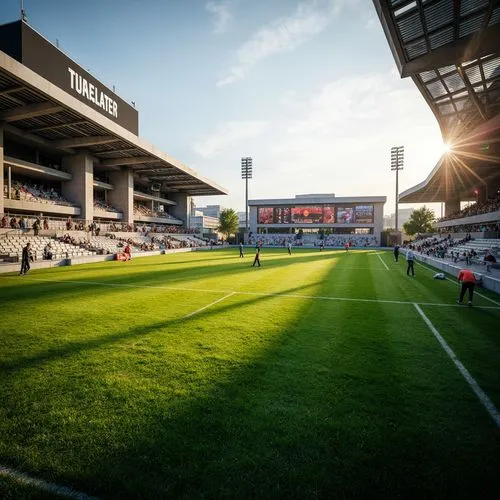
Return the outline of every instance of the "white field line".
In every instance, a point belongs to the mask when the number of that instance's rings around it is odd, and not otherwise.
[[[79,500],[98,500],[97,497],[90,496],[86,494],[73,489],[74,488],[59,485],[35,478],[31,477],[26,474],[4,466],[0,464],[0,476],[10,477],[21,484],[34,487],[44,491],[68,498]]]
[[[203,293],[222,293],[240,295],[267,297],[278,297],[293,298],[313,300],[325,300],[355,302],[396,304],[413,305],[413,301],[390,300],[382,299],[373,299],[342,297],[326,296],[318,296],[298,294],[274,293],[268,293],[232,290],[218,289],[210,289],[175,287],[156,285],[148,285],[122,284],[92,281],[60,280],[52,280],[40,278],[26,278],[11,277],[9,278],[19,279],[23,281],[37,281],[53,283],[66,283],[86,285],[95,285],[122,288],[132,288],[161,289],[175,291],[183,291]],[[426,303],[418,303],[421,305],[439,307],[455,307],[460,308],[460,305],[447,303]],[[475,309],[487,309],[500,310],[500,306],[476,306]]]
[[[188,318],[212,306],[218,303],[235,294],[235,292],[232,292],[217,300],[195,311],[184,316],[183,319]]]
[[[475,290],[474,289],[474,294],[479,296],[492,303],[496,305],[500,306],[500,302],[498,302]],[[425,268],[430,271],[435,272],[436,270],[418,261],[416,261],[419,265]],[[448,282],[453,285],[454,284],[453,280],[449,280],[447,279]]]
[[[500,413],[484,391],[479,386],[476,381],[456,356],[454,352],[421,309],[418,304],[414,303],[414,305],[419,314],[422,318],[450,358],[454,363],[471,388],[500,429]]]
[[[380,255],[381,254],[377,254],[377,256],[380,260],[384,266],[387,271],[389,271],[389,268],[385,262]]]

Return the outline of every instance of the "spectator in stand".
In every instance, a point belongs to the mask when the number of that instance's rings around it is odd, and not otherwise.
[[[33,224],[34,235],[37,236],[38,236],[41,225],[40,223],[40,219],[38,217]]]
[[[44,259],[48,260],[52,260],[53,256],[51,243],[50,242],[45,246],[44,251]]]
[[[461,292],[458,300],[457,301],[458,304],[462,304],[463,299],[466,292],[468,290],[469,298],[468,303],[469,307],[472,306],[473,293],[475,288],[476,280],[474,273],[470,270],[466,269],[461,269],[458,275],[458,283],[461,284]]]
[[[66,225],[67,230],[72,230],[73,228],[73,222],[71,216],[69,216],[67,220]]]
[[[20,275],[25,275],[30,269],[30,260],[34,262],[34,259],[31,250],[31,244],[32,243],[28,242],[22,251],[21,266]]]
[[[124,251],[123,251],[126,257],[126,260],[131,260],[131,248],[129,243],[128,242],[124,249]]]
[[[46,216],[43,221],[43,228],[44,230],[48,230],[49,228],[49,224],[48,219]]]
[[[491,266],[492,264],[496,264],[497,261],[495,257],[487,250],[483,259],[486,265],[487,272],[490,272],[491,270]]]

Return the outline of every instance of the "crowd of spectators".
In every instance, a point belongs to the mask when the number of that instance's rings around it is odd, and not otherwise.
[[[117,213],[121,213],[121,211],[117,209],[104,200],[94,199],[94,209],[100,210]]]
[[[42,229],[46,230],[49,229],[49,221],[47,217],[43,217],[11,216],[4,214],[0,221],[0,227],[13,229],[28,230],[33,229],[37,235],[38,231]]]
[[[141,217],[139,216],[150,217],[154,217],[170,219],[175,219],[175,217],[172,217],[168,212],[164,211],[158,211],[154,212],[150,209],[142,204],[134,203],[134,216]]]
[[[457,219],[465,217],[478,215],[491,212],[500,211],[500,192],[493,197],[489,198],[484,201],[479,201],[445,217],[442,218],[438,221],[444,221],[453,219]]]
[[[372,235],[354,235],[350,234],[342,235],[327,235],[322,238],[310,240],[299,234],[256,234],[249,237],[249,244],[254,244],[261,241],[263,245],[285,247],[290,243],[295,246],[303,246],[309,244],[319,247],[323,246],[336,247],[344,247],[347,242],[350,247],[361,247],[378,246],[378,241],[376,237]]]
[[[444,258],[450,252],[452,247],[465,244],[473,238],[468,233],[463,239],[453,239],[449,233],[447,236],[443,237],[420,235],[416,237],[414,241],[403,241],[403,248],[407,248],[411,245],[415,251],[431,257]]]
[[[20,200],[29,202],[46,203],[69,206],[73,206],[75,205],[65,199],[57,192],[53,186],[48,186],[40,185],[33,183],[16,181],[12,183],[10,195],[11,199]],[[4,183],[4,198],[8,198],[8,187]]]
[[[325,235],[323,240],[319,239],[315,242],[315,246],[319,246],[323,243],[324,246],[342,247],[347,243],[348,243],[350,247],[363,247],[378,246],[378,242],[377,238],[373,235],[347,235],[343,236],[339,235]]]
[[[500,233],[500,222],[488,222],[490,223],[474,224],[467,224],[451,226],[441,227],[440,230],[441,233],[467,233],[486,232],[491,232]]]

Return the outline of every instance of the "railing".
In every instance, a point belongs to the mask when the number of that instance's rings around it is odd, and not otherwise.
[[[179,234],[199,234],[199,230],[182,228],[180,231],[178,225],[169,225],[167,219],[164,224],[153,224],[149,223],[133,224],[129,224],[110,221],[104,221],[100,218],[96,218],[92,220],[47,216],[36,217],[17,213],[6,212],[0,215],[0,228],[10,228],[14,230],[29,231],[33,230],[33,224],[38,218],[40,221],[40,230],[47,230],[45,223],[46,220],[48,224],[48,230],[55,231],[91,231],[90,227],[93,222],[99,230],[99,234],[103,234],[109,232],[147,232]],[[12,218],[16,219],[17,227],[11,227],[10,222]],[[24,227],[20,227],[20,222],[23,218],[25,222]],[[6,218],[5,227],[2,222],[4,217]]]

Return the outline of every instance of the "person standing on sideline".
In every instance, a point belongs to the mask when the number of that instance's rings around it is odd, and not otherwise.
[[[344,247],[345,247],[345,251],[348,252],[349,250],[349,242],[345,242]]]
[[[244,257],[243,248],[243,244],[241,241],[239,244],[239,257],[242,258]]]
[[[252,265],[254,268],[257,263],[258,267],[261,267],[260,260],[260,248],[257,244],[256,247],[256,252],[254,261]]]
[[[398,261],[399,256],[399,252],[400,248],[399,245],[395,244],[393,254],[394,252],[394,257],[396,264]]]
[[[287,246],[288,252],[288,254],[291,255],[292,253],[292,243],[290,242],[289,241]]]
[[[469,296],[468,305],[469,307],[472,306],[473,293],[475,288],[476,280],[475,276],[473,272],[467,269],[463,269],[459,271],[458,278],[458,283],[461,284],[461,290],[459,299],[457,301],[458,304],[462,304],[463,299],[466,292],[468,289],[468,298]]]
[[[31,252],[31,246],[30,242],[28,242],[22,251],[22,261],[21,266],[20,275],[26,274],[30,269],[30,265],[29,260],[34,261],[33,256]]]
[[[412,273],[412,277],[415,277],[414,266],[414,260],[415,258],[412,246],[410,246],[406,254],[407,266],[407,274],[409,277],[410,273],[410,269]]]

